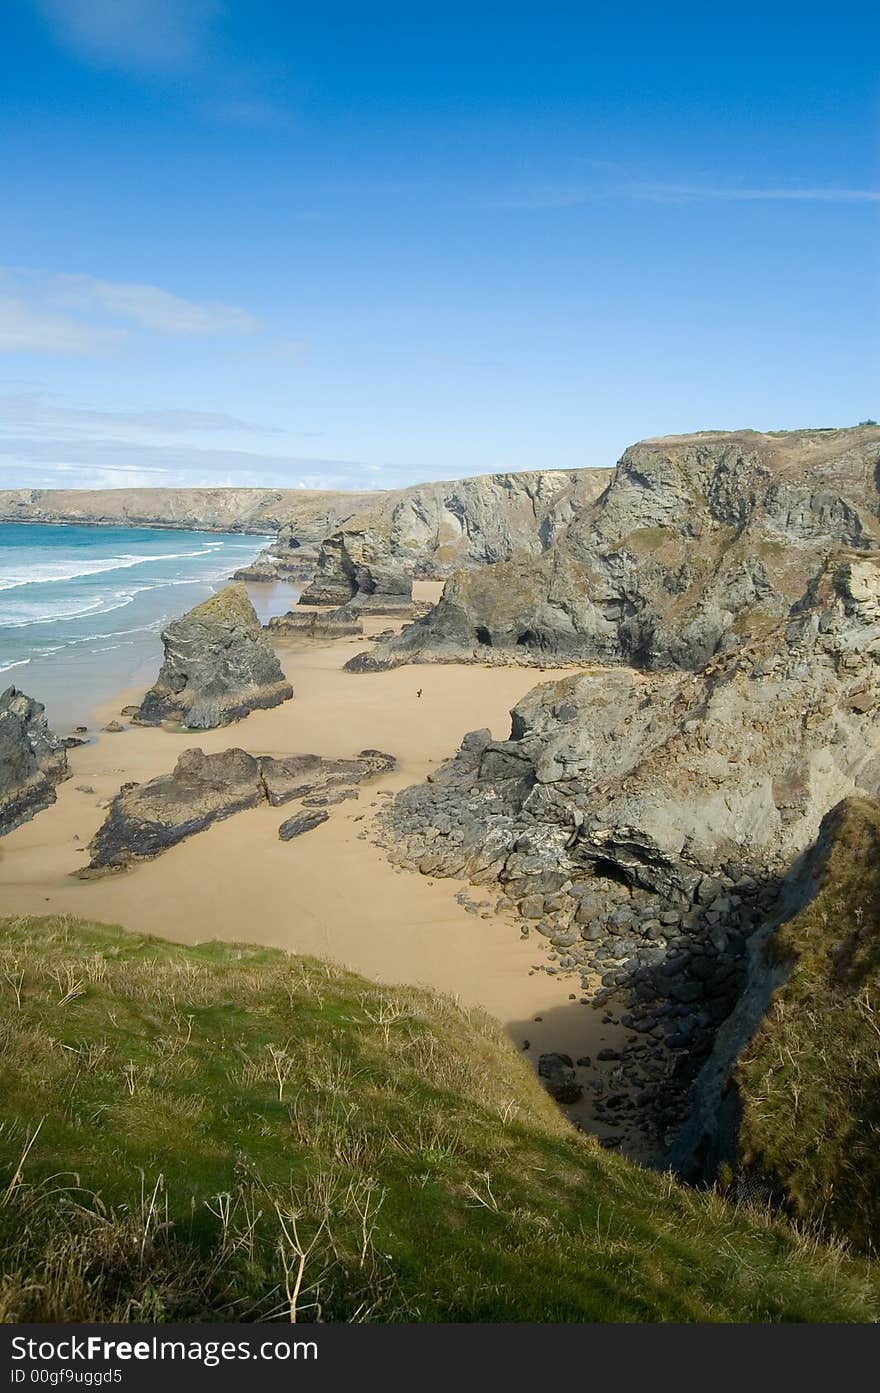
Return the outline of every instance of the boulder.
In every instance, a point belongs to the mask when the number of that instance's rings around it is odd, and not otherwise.
[[[318,810],[300,813],[283,822],[278,829],[278,836],[283,841],[288,841],[314,829],[328,820],[329,814],[324,810]]]
[[[577,1082],[572,1058],[565,1053],[549,1052],[540,1055],[538,1063],[538,1073],[546,1089],[555,1100],[561,1104],[572,1104],[578,1102],[583,1095],[583,1086]]]
[[[177,722],[191,729],[209,729],[237,721],[256,709],[271,708],[292,697],[293,692],[263,631],[243,584],[232,584],[169,625],[162,637],[166,655],[156,683],[145,695],[134,720],[142,724],[159,724],[165,721]]]

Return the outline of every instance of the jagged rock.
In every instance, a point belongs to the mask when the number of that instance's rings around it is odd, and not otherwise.
[[[159,724],[165,720],[179,722],[192,729],[209,729],[241,719],[251,711],[276,706],[294,695],[241,583],[227,587],[171,624],[162,636],[166,655],[156,683],[146,694],[134,719],[143,724]]]
[[[317,810],[298,814],[282,823],[278,830],[278,836],[283,841],[288,841],[296,837],[316,828],[328,820],[329,814],[324,810]]]
[[[543,556],[515,555],[495,566],[454,575],[430,614],[375,650],[378,663],[414,661],[527,661],[538,665],[587,660],[625,663],[647,669],[694,668],[797,611],[828,562],[856,551],[876,551],[880,545],[876,467],[880,458],[880,428],[866,427],[849,430],[760,434],[755,432],[711,433],[641,442],[625,452],[606,491],[569,522]]]
[[[414,578],[445,577],[458,567],[491,565],[519,551],[536,556],[548,547],[559,530],[594,498],[607,483],[607,470],[547,471],[515,474],[500,474],[451,482],[425,484],[386,495],[322,542],[314,580],[301,597],[301,604],[346,604],[354,598],[375,613],[406,613]]]
[[[286,515],[275,538],[264,548],[251,564],[236,571],[232,579],[251,581],[283,581],[299,587],[308,583],[313,577],[318,560],[320,543],[362,510],[376,504],[376,494],[372,492],[319,492],[291,496]]]
[[[341,785],[353,785],[394,768],[394,757],[371,749],[352,760],[327,760],[315,755],[281,757],[253,756],[238,748],[207,756],[201,749],[189,749],[180,756],[173,772],[143,784],[131,783],[124,785],[111,803],[107,818],[90,844],[91,863],[77,874],[85,877],[125,868],[138,860],[149,859],[213,823],[245,809],[264,804],[280,806],[306,794],[328,793]]]
[[[65,744],[49,730],[43,706],[11,685],[0,696],[0,835],[4,835],[54,802],[56,785],[69,776]]]

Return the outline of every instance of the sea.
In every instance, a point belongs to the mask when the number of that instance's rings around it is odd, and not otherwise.
[[[45,705],[51,725],[64,735],[76,724],[90,724],[97,704],[134,685],[152,683],[162,659],[161,632],[166,623],[219,589],[237,568],[252,560],[268,537],[190,531],[63,525],[0,524],[0,691],[13,684]],[[289,607],[296,594],[288,586],[248,587],[262,620]]]

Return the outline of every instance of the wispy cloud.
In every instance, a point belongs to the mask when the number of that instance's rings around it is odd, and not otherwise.
[[[128,432],[152,435],[173,435],[207,432],[229,432],[235,434],[281,434],[280,429],[251,422],[229,414],[181,408],[169,408],[135,411],[106,410],[66,404],[37,392],[0,393],[0,430],[42,430],[46,427],[76,431]]]
[[[683,185],[657,183],[631,186],[628,191],[634,197],[655,201],[680,202],[711,201],[744,202],[769,201],[836,203],[880,203],[880,189],[862,189],[823,187],[797,187],[785,186],[755,187]]]
[[[222,448],[146,444],[106,437],[46,438],[11,434],[0,437],[0,487],[76,487],[123,486],[136,472],[154,485],[177,486],[222,485],[347,489],[379,486],[364,464],[356,462]]]
[[[111,348],[124,336],[122,331],[96,326],[16,298],[0,296],[0,352],[69,354],[76,355],[100,353]]]
[[[174,70],[191,65],[202,53],[210,40],[212,25],[222,13],[223,6],[216,0],[32,0],[38,12],[43,16],[56,40],[78,56],[92,62],[135,70],[162,68]]]
[[[245,310],[221,302],[193,301],[153,285],[136,282],[115,282],[80,273],[54,274],[16,268],[0,268],[0,351],[85,354],[106,351],[125,339],[132,328],[171,336],[248,335],[262,328],[258,319]]]
[[[236,307],[214,302],[193,302],[149,284],[112,282],[81,274],[68,274],[54,277],[54,292],[62,302],[70,306],[104,311],[113,316],[130,320],[146,328],[173,335],[231,333],[249,333],[259,327],[259,322],[253,315]]]
[[[588,204],[627,201],[679,204],[702,202],[772,202],[842,204],[880,204],[880,189],[782,185],[750,186],[628,180],[624,181],[598,181],[588,184],[550,184],[529,188],[492,201],[491,207],[513,211],[552,211],[583,206]]]

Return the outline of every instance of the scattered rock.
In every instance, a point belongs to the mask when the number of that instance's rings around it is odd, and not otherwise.
[[[288,841],[318,827],[323,823],[328,821],[329,815],[325,810],[316,810],[295,815],[281,824],[278,830],[278,836],[283,841]]]

